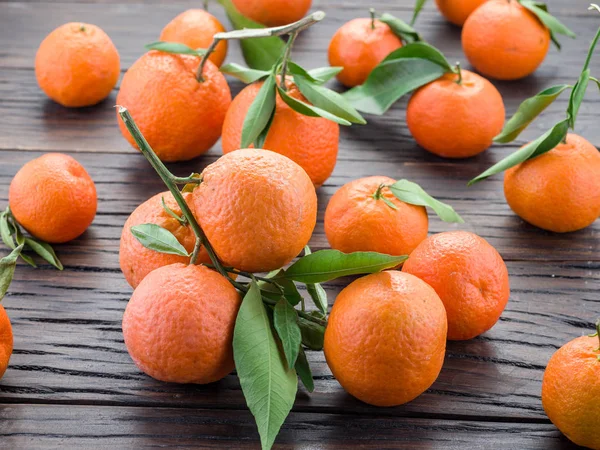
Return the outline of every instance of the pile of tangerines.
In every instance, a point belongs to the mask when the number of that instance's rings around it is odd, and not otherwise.
[[[387,13],[349,21],[333,35],[328,52],[331,67],[307,70],[293,61],[293,44],[299,32],[325,18],[321,11],[307,15],[311,0],[220,0],[236,30],[228,32],[206,9],[188,10],[173,19],[124,75],[117,99],[118,124],[125,138],[149,161],[168,189],[139,205],[124,224],[120,245],[120,267],[134,291],[123,317],[123,335],[130,356],[142,371],[160,381],[183,383],[213,383],[236,369],[249,409],[254,413],[264,449],[270,447],[294,402],[299,378],[310,392],[314,386],[305,349],[323,350],[332,373],[348,393],[371,405],[392,406],[412,401],[431,386],[442,370],[447,340],[469,340],[492,328],[509,302],[509,273],[499,253],[484,238],[461,230],[428,235],[428,206],[445,222],[463,222],[453,208],[433,198],[413,182],[376,176],[355,180],[338,189],[327,205],[324,226],[331,249],[312,253],[307,245],[317,222],[317,189],[330,177],[337,159],[340,125],[366,124],[363,114],[384,114],[398,98],[414,90],[405,112],[409,130],[421,147],[444,158],[468,158],[485,150],[494,142],[512,142],[561,92],[572,91],[565,119],[473,180],[477,182],[505,170],[504,191],[509,206],[525,221],[552,232],[570,232],[590,226],[600,215],[600,153],[582,137],[570,133],[589,82],[595,81],[588,68],[600,31],[594,39],[579,78],[571,85],[556,85],[525,101],[506,125],[503,98],[488,79],[449,63],[440,51],[424,41],[413,25],[425,1],[417,0],[411,25]],[[13,251],[0,261],[0,295],[7,292],[18,257],[34,265],[30,251],[62,269],[50,244],[67,242],[83,234],[95,216],[97,203],[95,185],[83,167],[68,155],[48,154],[27,163],[10,183],[9,206],[0,216],[0,236]],[[477,72],[492,79],[513,80],[528,76],[540,65],[558,34],[575,37],[542,3],[525,0],[435,0],[441,14],[462,29],[463,52]],[[34,64],[39,85],[48,96],[65,107],[91,106],[106,98],[119,80],[119,54],[108,36],[95,25],[70,22],[53,31],[42,41]],[[600,410],[594,403],[600,392],[600,351],[598,337],[580,337],[562,347],[551,359],[543,380],[542,403],[550,419],[575,443],[600,449]],[[208,151],[221,137],[224,155],[201,172],[182,177],[170,173],[163,162],[191,160]],[[12,349],[12,333],[7,314],[0,305],[0,377],[6,369]],[[327,296],[320,283],[348,275],[361,275],[339,293],[327,318]],[[224,63],[230,40],[240,40],[248,67]],[[225,73],[250,84],[232,100]],[[324,86],[334,76],[351,90],[341,94]],[[316,308],[305,306],[310,297]]]

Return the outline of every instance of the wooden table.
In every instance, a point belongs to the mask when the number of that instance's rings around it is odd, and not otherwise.
[[[118,261],[119,236],[126,218],[137,205],[164,188],[143,157],[130,148],[117,129],[114,92],[102,105],[83,109],[65,109],[47,99],[37,86],[32,65],[37,46],[49,31],[70,20],[96,23],[110,35],[121,54],[123,71],[144,52],[143,44],[156,40],[162,27],[175,15],[201,1],[144,2],[123,0],[0,3],[0,205],[6,205],[10,180],[25,162],[51,150],[75,155],[95,180],[99,196],[98,215],[89,230],[79,239],[56,248],[66,268],[62,273],[44,264],[37,270],[21,264],[4,304],[12,320],[16,344],[9,369],[0,383],[0,448],[95,447],[121,448],[162,446],[258,448],[258,436],[235,375],[208,386],[162,384],[142,374],[130,360],[122,340],[121,317],[131,292],[120,271]],[[431,233],[461,228],[478,233],[495,246],[506,260],[511,277],[511,299],[500,321],[490,332],[468,342],[450,342],[443,371],[434,386],[415,401],[397,408],[374,408],[347,395],[332,376],[320,352],[308,353],[316,378],[316,390],[311,396],[301,388],[294,408],[276,443],[282,448],[564,448],[572,446],[547,419],[541,407],[540,390],[543,371],[551,354],[568,340],[589,332],[600,313],[600,221],[583,231],[564,235],[548,233],[526,224],[511,212],[504,200],[501,175],[468,189],[465,182],[563,117],[568,96],[563,96],[514,145],[498,146],[471,160],[453,161],[437,158],[416,146],[405,125],[405,100],[383,117],[368,117],[369,125],[342,129],[339,160],[333,175],[319,191],[319,222],[310,245],[315,249],[327,247],[322,220],[328,198],[344,183],[370,174],[415,180],[433,195],[452,204],[467,222],[463,225],[448,225],[431,216]],[[496,83],[511,115],[523,99],[552,84],[575,82],[600,16],[586,11],[587,0],[551,0],[551,10],[581,36],[578,41],[563,39],[563,52],[551,49],[545,62],[535,75],[521,81]],[[368,4],[354,0],[315,0],[314,7],[327,11],[327,19],[301,35],[294,50],[296,59],[309,67],[326,66],[326,48],[335,29],[351,18],[366,15],[369,6],[409,19],[412,0],[378,0]],[[460,47],[460,30],[444,22],[430,1],[417,23],[426,39],[443,50],[451,61],[460,60],[468,67]],[[600,146],[598,92],[591,85],[577,123],[578,133]],[[198,172],[222,153],[219,144],[207,155],[189,163],[170,165],[177,174]],[[348,279],[326,285],[331,304]],[[243,62],[237,45],[233,44],[227,60]],[[591,69],[598,76],[600,60],[597,54]],[[218,5],[210,9],[226,22]],[[233,94],[243,86],[232,80]]]

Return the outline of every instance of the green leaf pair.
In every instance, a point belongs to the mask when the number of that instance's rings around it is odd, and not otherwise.
[[[424,42],[413,42],[398,49],[391,53],[378,65],[372,71],[364,84],[354,87],[342,95],[358,111],[371,114],[382,115],[398,100],[406,94],[418,88],[439,78],[446,73],[453,72],[453,68],[440,51],[434,47]]]
[[[575,38],[576,34],[563,24],[555,17],[549,14],[547,5],[541,2],[529,0],[519,0],[520,4],[534,14],[550,31],[551,40],[559,50],[561,47],[556,36],[558,34],[567,36],[571,38]]]
[[[63,266],[54,251],[51,245],[35,238],[24,236],[20,226],[13,216],[8,206],[0,215],[0,236],[5,245],[14,250],[21,245],[22,250],[31,250],[39,256],[59,270],[63,270]],[[33,258],[23,253],[23,251],[19,251],[17,255],[28,264],[35,268],[37,266]]]
[[[239,79],[245,83],[248,84],[264,79],[271,74],[271,70],[259,70],[245,67],[235,63],[231,63],[225,65],[220,68],[221,72]],[[310,70],[307,73],[315,83],[323,84],[330,80],[344,69],[341,67],[324,67]]]
[[[461,217],[451,206],[440,201],[427,194],[418,184],[405,180],[400,180],[391,185],[387,186],[395,197],[404,202],[414,205],[429,207],[445,222],[456,223],[465,223]],[[396,207],[391,202],[391,207]]]

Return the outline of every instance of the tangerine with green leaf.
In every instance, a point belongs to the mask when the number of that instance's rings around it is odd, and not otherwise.
[[[507,304],[510,294],[509,277],[507,268],[501,256],[487,241],[473,233],[462,231],[455,231],[436,234],[426,239],[411,253],[402,270],[418,277],[435,289],[446,309],[448,321],[448,340],[469,340],[490,329],[498,320]]]
[[[377,406],[394,406],[406,403],[417,397],[430,387],[439,375],[445,357],[447,327],[446,314],[443,303],[433,289],[423,281],[412,275],[397,271],[386,271],[357,279],[341,291],[333,305],[325,334],[324,349],[326,360],[334,376],[346,391],[363,402]]]
[[[307,14],[312,4],[312,0],[296,0],[292,1],[286,0],[232,0],[233,4],[241,14],[254,21],[269,27],[282,26],[299,20]]]
[[[105,99],[115,86],[120,75],[120,60],[118,52],[108,35],[100,28],[92,24],[72,22],[62,25],[50,33],[41,43],[35,58],[35,72],[38,84],[48,97],[60,104],[67,107],[82,107],[94,105]]]
[[[459,73],[447,73],[440,78],[418,89],[412,96],[408,103],[406,117],[408,128],[419,145],[430,152],[442,157],[451,158],[465,158],[474,156],[486,150],[492,143],[494,138],[502,129],[505,117],[505,110],[503,100],[499,92],[488,80],[470,71],[458,69]]]
[[[151,272],[160,267],[176,263],[189,263],[189,257],[179,255],[163,253],[151,250],[143,246],[134,236],[131,231],[132,227],[144,224],[154,224],[166,229],[173,234],[188,253],[192,254],[195,244],[195,236],[189,225],[170,214],[163,205],[163,200],[166,207],[177,216],[182,217],[181,210],[171,193],[167,191],[155,195],[137,207],[127,219],[123,228],[120,241],[119,256],[120,267],[128,283],[134,288]],[[209,263],[209,259],[206,251],[203,247],[198,256],[198,263]],[[192,193],[182,193],[186,202],[190,205]]]
[[[94,219],[97,208],[97,196],[95,184],[83,166],[71,156],[58,153],[48,153],[26,163],[17,173],[11,182],[9,190],[9,205],[15,220],[33,236],[49,243],[64,243],[72,240],[84,233]]]
[[[594,145],[582,137],[575,134],[568,134],[565,141],[548,152],[510,168],[505,172],[504,185],[504,193],[507,201],[512,210],[525,221],[545,230],[561,233],[576,231],[591,225],[600,215],[600,154]]]
[[[208,151],[219,139],[224,119],[231,102],[231,95],[229,87],[224,77],[209,59],[199,74],[200,58],[192,55],[174,54],[153,50],[140,57],[124,75],[116,102],[126,107],[131,113],[145,137],[162,161],[184,161],[192,159]],[[119,126],[124,137],[137,149],[136,144],[123,123],[119,119]]]
[[[9,361],[13,351],[13,334],[10,320],[3,306],[0,304],[0,380],[5,373],[9,363]]]
[[[337,76],[337,79],[348,88],[363,84],[373,69],[392,52],[402,46],[402,41],[392,30],[388,25],[374,18],[357,18],[346,23],[336,31],[329,44],[328,55],[330,65],[344,68]]]
[[[385,176],[373,176],[355,180],[341,187],[331,198],[326,209],[324,221],[325,232],[330,245],[334,249],[347,253],[359,251],[373,251],[393,255],[409,255],[417,245],[427,237],[428,229],[428,217],[425,207],[406,203],[396,198],[388,187],[397,181]]]
[[[193,49],[206,49],[212,44],[214,34],[227,31],[218,19],[204,9],[189,9],[176,17],[163,28],[160,37],[160,41],[177,42],[182,43]],[[209,56],[209,60],[214,63],[219,68],[225,59],[227,54],[228,45],[226,40],[222,40],[217,45],[213,53]]]
[[[193,192],[192,202],[194,214],[216,253],[226,266],[249,272],[266,272],[278,269],[286,265],[302,251],[309,241],[316,223],[317,201],[315,190],[310,178],[302,168],[290,159],[272,151],[257,149],[242,149],[225,154],[202,172],[202,182]]]
[[[600,332],[600,322],[598,322],[596,334],[589,336],[583,336],[576,338],[564,345],[553,354],[544,372],[541,395],[543,408],[548,417],[557,428],[568,438],[577,445],[593,449],[600,449],[600,437],[598,433],[598,425],[600,421],[600,409],[597,404],[600,393],[600,344],[598,332]]]
[[[339,142],[339,125],[322,117],[310,117],[296,111],[277,94],[275,105],[275,110],[267,136],[261,148],[276,152],[289,158],[304,169],[316,187],[321,186],[330,176],[336,166]],[[249,110],[265,81],[259,81],[244,88],[234,99],[228,111],[223,125],[222,144],[223,152],[227,154],[240,149],[244,124]],[[286,81],[287,95],[297,100],[309,103],[294,83]]]
[[[235,322],[241,301],[239,294],[226,278],[204,266],[177,263],[158,268],[145,277],[135,290],[125,310],[122,323],[124,340],[128,351],[135,364],[147,375],[164,382],[205,384],[220,380],[234,369],[232,340]]]

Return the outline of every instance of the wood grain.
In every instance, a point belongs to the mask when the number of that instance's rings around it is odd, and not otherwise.
[[[10,292],[3,303],[12,319],[16,346],[8,371],[0,383],[0,448],[144,448],[148,447],[257,448],[258,436],[234,374],[210,386],[162,384],[142,374],[132,363],[123,344],[120,319],[131,292],[118,267],[118,243],[123,224],[135,206],[164,189],[144,159],[127,144],[118,131],[114,107],[117,89],[99,106],[74,110],[65,109],[48,100],[36,85],[33,63],[38,44],[50,30],[67,21],[89,21],[104,28],[121,53],[123,72],[144,52],[143,45],[156,40],[162,26],[184,9],[201,6],[199,1],[118,0],[0,1],[0,37],[4,45],[0,54],[0,206],[7,203],[9,182],[22,164],[47,151],[71,152],[90,172],[98,188],[100,210],[92,226],[81,238],[56,248],[66,268],[61,273],[44,264],[37,271],[20,263]],[[575,448],[546,420],[539,397],[544,367],[552,353],[568,340],[589,332],[600,311],[600,221],[580,232],[560,235],[537,230],[514,215],[504,201],[501,175],[468,189],[465,182],[563,118],[568,97],[556,101],[513,145],[497,146],[467,161],[445,161],[417,147],[404,122],[406,98],[383,117],[368,116],[369,125],[342,129],[339,160],[333,175],[319,191],[319,220],[311,244],[314,250],[327,247],[322,220],[328,199],[339,187],[353,179],[372,174],[415,180],[434,196],[453,205],[466,221],[464,225],[447,225],[431,215],[430,233],[462,228],[478,233],[494,245],[506,260],[511,278],[511,300],[499,323],[491,331],[469,342],[449,342],[444,368],[437,382],[419,399],[398,408],[373,408],[347,395],[332,376],[320,351],[307,354],[315,374],[316,393],[300,391],[293,411],[277,441],[280,448],[496,448],[559,449]],[[548,86],[576,81],[589,41],[599,23],[597,16],[586,11],[588,0],[550,1],[550,9],[581,36],[577,41],[561,37],[563,52],[551,48],[547,60],[534,75],[518,82],[494,82],[502,94],[510,116],[522,100]],[[326,65],[326,48],[334,30],[353,17],[366,16],[368,6],[409,19],[413,0],[374,0],[369,6],[352,0],[315,0],[312,7],[327,11],[327,20],[300,36],[293,57],[308,68]],[[465,61],[460,44],[460,30],[444,22],[429,1],[417,25],[426,39],[443,50],[450,61]],[[600,146],[597,91],[592,86],[580,111],[576,132]],[[206,155],[188,163],[169,165],[178,175],[200,170],[222,154],[219,143]],[[330,305],[350,278],[326,284]],[[243,62],[238,47],[233,43],[227,61]],[[230,79],[233,95],[244,86]],[[599,73],[600,60],[592,61],[592,73]],[[226,22],[217,4],[210,10]]]

